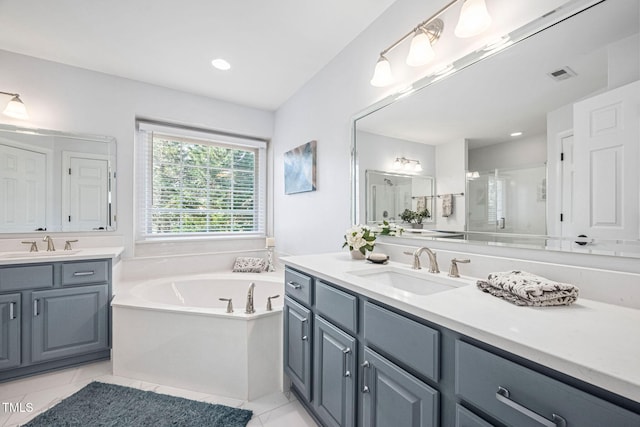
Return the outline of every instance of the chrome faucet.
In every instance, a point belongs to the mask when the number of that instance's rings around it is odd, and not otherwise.
[[[419,247],[413,254],[414,260],[413,265],[413,269],[421,269],[420,256],[423,252],[427,252],[429,259],[429,263],[430,263],[428,272],[433,273],[440,273],[435,252],[431,251],[428,247]]]
[[[48,235],[43,238],[43,241],[47,242],[47,251],[55,251],[54,243],[52,238]]]
[[[254,293],[255,283],[251,283],[248,289],[246,304],[245,313],[247,314],[251,314],[255,313],[254,304]]]

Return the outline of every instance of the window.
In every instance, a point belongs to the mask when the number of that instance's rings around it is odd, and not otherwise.
[[[174,128],[139,121],[138,142],[140,146],[140,167],[144,175],[139,190],[139,223],[138,238],[226,235],[263,235],[265,219],[265,157],[266,142],[252,139],[180,128]]]

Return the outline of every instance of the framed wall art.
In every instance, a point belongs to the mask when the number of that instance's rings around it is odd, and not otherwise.
[[[284,153],[284,162],[285,194],[292,194],[312,191],[316,191],[316,157],[317,141],[313,140]]]

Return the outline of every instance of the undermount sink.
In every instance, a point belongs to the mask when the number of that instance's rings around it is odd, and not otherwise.
[[[72,255],[77,254],[81,250],[68,250],[64,251],[50,251],[28,252],[12,252],[0,253],[0,258],[27,258],[50,257],[60,257]]]
[[[452,290],[464,286],[470,285],[472,282],[466,279],[450,278],[444,273],[434,274],[425,272],[427,270],[413,270],[401,268],[394,266],[381,266],[363,270],[355,270],[347,273],[370,280],[378,284],[387,286],[410,293],[418,295],[427,295]]]

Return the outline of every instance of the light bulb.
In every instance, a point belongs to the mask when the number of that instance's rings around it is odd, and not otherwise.
[[[3,112],[4,115],[14,118],[24,120],[28,120],[28,115],[25,106],[18,96],[14,96],[9,102]]]
[[[435,53],[432,47],[431,42],[427,34],[421,30],[417,30],[416,33],[411,42],[410,49],[406,61],[407,65],[415,67],[425,65],[431,61],[435,57]]]
[[[418,161],[417,161],[414,167],[414,170],[417,172],[421,172],[423,170],[420,162]]]
[[[400,169],[402,166],[402,164],[399,158],[396,158],[394,162],[393,163],[393,169]]]
[[[461,10],[459,20],[455,30],[455,36],[462,38],[472,37],[485,31],[490,25],[492,20],[487,10],[486,5],[484,0],[465,0]]]
[[[380,57],[376,64],[374,74],[370,82],[371,85],[377,87],[382,87],[390,85],[393,81],[393,77],[389,61],[383,56]]]

